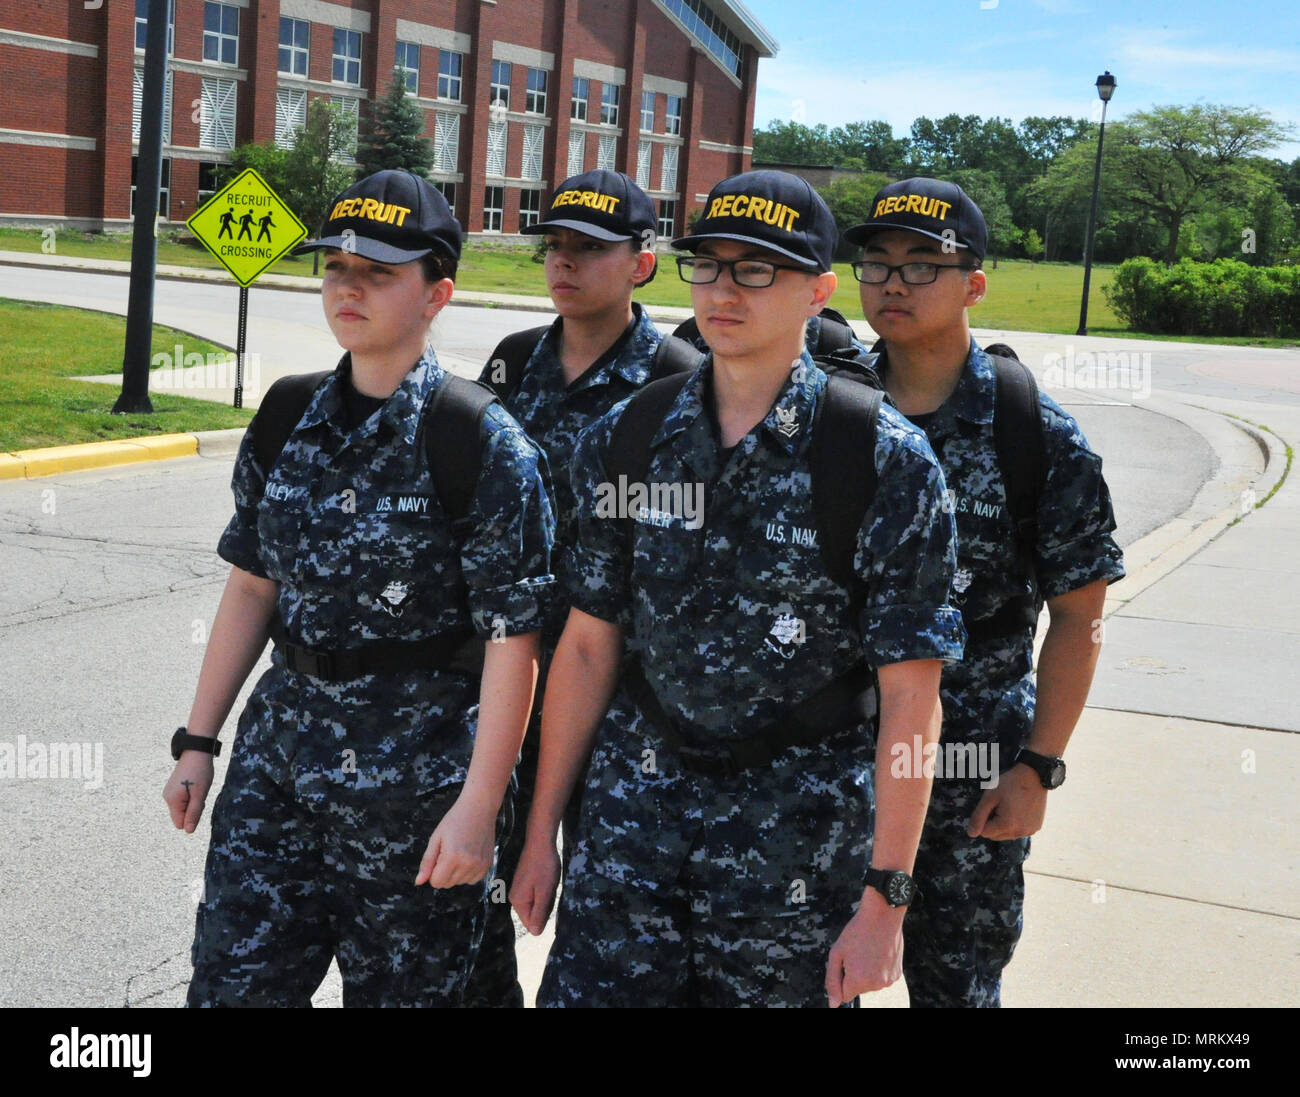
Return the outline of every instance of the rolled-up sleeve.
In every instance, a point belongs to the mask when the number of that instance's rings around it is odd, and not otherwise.
[[[1038,535],[1035,557],[1040,594],[1045,600],[1078,589],[1101,579],[1114,583],[1125,576],[1122,552],[1112,535],[1116,525],[1110,494],[1102,474],[1102,458],[1090,448],[1077,422],[1044,394],[1042,403],[1049,469],[1038,510]]]
[[[965,638],[960,612],[950,604],[950,587],[956,564],[956,532],[941,469],[923,434],[886,405],[881,409],[876,442],[877,490],[859,531],[855,569],[866,590],[859,624],[868,661],[877,667],[912,660],[960,660]]]
[[[479,481],[467,519],[470,527],[461,550],[462,570],[468,590],[468,601],[474,628],[481,633],[499,636],[517,635],[540,630],[555,583],[550,564],[555,538],[554,504],[545,456],[498,403],[489,408],[484,421],[485,438]]]
[[[261,559],[257,519],[258,507],[265,489],[265,475],[254,454],[253,429],[251,423],[241,442],[232,472],[232,490],[235,502],[235,511],[219,541],[217,549],[218,555],[230,564],[261,578],[269,577]]]
[[[570,605],[590,615],[627,628],[630,621],[629,559],[630,547],[627,542],[627,525],[614,501],[602,457],[615,424],[629,401],[624,400],[585,429],[577,439],[571,461],[571,481],[576,510],[577,534],[566,561],[566,595]]]

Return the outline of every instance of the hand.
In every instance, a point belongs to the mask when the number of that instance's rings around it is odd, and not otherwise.
[[[183,752],[164,788],[163,797],[167,804],[173,825],[190,833],[194,832],[200,820],[208,792],[213,782],[214,768],[212,755],[202,751],[188,750]]]
[[[825,983],[830,1008],[837,1008],[862,993],[882,989],[896,982],[902,975],[903,936],[902,925],[906,907],[892,908],[875,888],[867,888],[857,912],[840,934],[830,952]]]
[[[531,935],[540,935],[550,915],[554,902],[560,874],[560,860],[553,841],[532,841],[531,836],[526,839],[515,873],[510,895],[511,905]]]
[[[997,785],[985,791],[968,824],[967,830],[968,836],[1001,841],[1031,836],[1041,828],[1045,815],[1048,790],[1044,789],[1037,773],[1022,762],[1001,774]]]
[[[476,802],[467,802],[463,793],[444,816],[430,837],[415,880],[417,886],[428,882],[433,888],[446,888],[481,881],[492,866],[495,846],[496,811]]]

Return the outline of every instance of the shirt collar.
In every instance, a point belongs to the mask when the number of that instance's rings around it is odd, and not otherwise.
[[[426,401],[445,375],[445,371],[439,365],[432,347],[427,345],[424,352],[380,410],[379,419],[408,444],[413,444],[419,424],[420,412]],[[316,393],[304,414],[301,425],[306,428],[336,418],[342,411],[341,385],[348,384],[352,367],[350,352],[346,352],[327,381]]]
[[[940,416],[952,415],[977,424],[987,424],[993,421],[996,396],[996,380],[991,360],[972,338],[966,361],[957,384],[949,398],[933,414]],[[886,379],[889,367],[886,347],[883,347],[874,363],[882,379]]]
[[[568,391],[578,391],[595,385],[608,383],[611,374],[616,374],[635,386],[643,384],[649,376],[649,365],[660,338],[658,331],[640,304],[632,301],[633,318],[611,347],[595,361],[568,387]],[[558,316],[541,345],[554,361],[555,368],[560,369],[558,348],[564,320]]]

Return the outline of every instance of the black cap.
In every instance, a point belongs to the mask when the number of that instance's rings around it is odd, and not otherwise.
[[[625,174],[604,170],[594,170],[567,179],[556,188],[543,220],[519,230],[522,234],[541,234],[556,228],[567,228],[604,241],[638,239],[646,249],[653,249],[657,233],[657,222],[654,204],[647,194]]]
[[[425,179],[407,171],[385,169],[356,182],[334,198],[318,239],[306,241],[294,249],[293,254],[324,248],[337,248],[377,262],[395,264],[410,262],[437,250],[459,261],[461,250],[461,229],[442,194]]]
[[[982,212],[958,184],[925,177],[917,177],[888,184],[879,190],[871,205],[872,217],[866,222],[851,228],[843,235],[848,243],[862,245],[877,231],[888,229],[906,229],[969,251],[981,262],[986,254],[987,228]]]
[[[762,170],[733,176],[717,184],[711,191],[693,233],[673,240],[673,247],[692,251],[706,239],[727,239],[756,244],[779,253],[815,271],[830,271],[837,232],[833,216],[822,197],[803,179],[785,172]]]

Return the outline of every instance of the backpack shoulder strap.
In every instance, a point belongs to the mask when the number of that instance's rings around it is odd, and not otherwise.
[[[648,383],[674,374],[691,372],[703,362],[704,356],[690,343],[674,335],[669,335],[660,340],[654,356],[649,374]]]
[[[991,353],[986,349],[993,364],[996,378],[996,400],[993,426],[995,451],[1007,496],[1007,504],[1016,528],[1017,543],[1023,557],[1032,561],[1032,552],[1037,539],[1037,512],[1039,499],[1045,487],[1047,468],[1046,446],[1040,409],[1038,387],[1031,371],[1011,353]],[[1011,350],[999,344],[992,351]]]
[[[696,319],[691,315],[674,329],[672,336],[693,346],[698,346],[700,335]]]
[[[819,336],[815,356],[831,355],[848,350],[854,342],[855,334],[847,319],[838,311],[829,307],[824,307],[818,315],[819,325]]]
[[[686,372],[678,372],[649,383],[639,390],[630,400],[613,429],[604,457],[606,475],[614,482],[623,474],[629,483],[644,482],[649,464],[650,446],[669,409],[691,375]]]
[[[482,382],[502,400],[508,399],[519,388],[525,367],[538,343],[550,330],[551,324],[514,332],[502,339],[492,353]]]
[[[307,408],[317,388],[334,371],[320,371],[303,374],[295,374],[278,379],[267,390],[251,423],[254,453],[263,472],[268,478],[272,467]]]
[[[882,390],[847,376],[831,374],[823,398],[816,408],[811,456],[812,497],[822,555],[831,578],[854,593],[855,604],[860,596],[852,565],[858,531],[877,490],[875,463],[876,438]]]
[[[424,416],[424,448],[440,502],[453,520],[464,518],[468,513],[481,472],[482,447],[481,442],[482,421],[488,407],[497,400],[496,394],[486,386],[448,373],[426,406]]]

